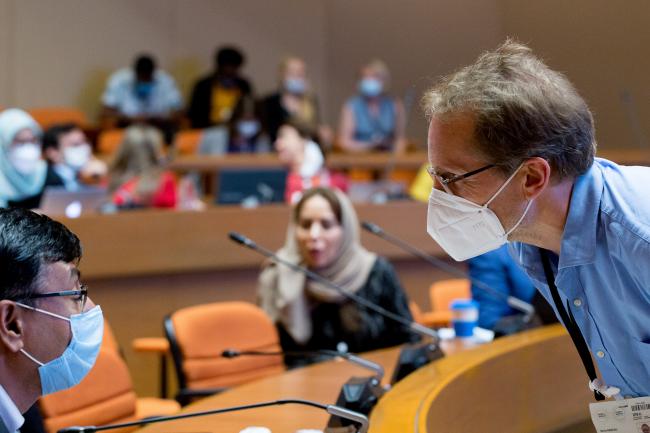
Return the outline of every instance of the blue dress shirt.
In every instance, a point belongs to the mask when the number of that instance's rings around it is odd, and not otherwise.
[[[556,276],[555,281],[564,305],[568,304],[607,385],[619,387],[624,396],[650,396],[650,168],[620,166],[610,161],[597,158],[591,168],[575,182],[561,244],[560,256],[551,253],[552,265]],[[537,247],[520,243],[513,243],[511,252],[519,261],[544,296],[557,312],[547,285]]]
[[[515,297],[530,303],[536,290],[530,279],[508,253],[508,247],[504,245],[500,248],[468,260],[469,272],[472,279],[483,282],[491,288],[506,295]],[[479,326],[491,330],[501,317],[517,314],[519,311],[514,310],[504,301],[472,284],[472,298],[479,303]]]

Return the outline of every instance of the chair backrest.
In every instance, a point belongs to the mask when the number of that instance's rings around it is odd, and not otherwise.
[[[424,324],[423,313],[421,309],[418,304],[413,301],[409,301],[409,309],[414,321],[420,324]]]
[[[61,123],[74,123],[79,126],[82,127],[88,126],[88,119],[84,112],[76,108],[68,107],[44,107],[29,110],[29,113],[42,128],[46,129],[53,125]]]
[[[283,371],[284,367],[282,356],[254,356],[231,359],[222,358],[221,354],[225,349],[275,351],[280,351],[279,339],[276,327],[263,311],[255,305],[243,302],[225,302],[199,305],[178,310],[165,320],[165,329],[176,368],[180,389],[201,389],[232,386]]]
[[[127,367],[120,355],[110,348],[102,347],[94,366],[85,378],[76,386],[67,390],[43,397],[39,401],[39,407],[45,428],[48,433],[56,433],[59,429],[76,425],[92,425],[99,426],[114,423],[128,422],[136,419],[136,397]],[[125,432],[131,430],[119,430]]]
[[[449,279],[436,282],[431,285],[429,292],[432,311],[442,311],[449,310],[451,302],[455,299],[467,299],[471,298],[470,281],[467,279]]]
[[[200,141],[202,136],[202,129],[191,129],[189,130],[183,130],[178,133],[175,138],[175,149],[179,155],[187,155],[196,154],[198,150]]]
[[[109,129],[101,132],[98,137],[97,144],[97,149],[100,154],[107,155],[113,154],[118,148],[122,141],[124,134],[124,129]]]

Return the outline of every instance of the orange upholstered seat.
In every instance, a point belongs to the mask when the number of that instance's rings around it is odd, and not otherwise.
[[[97,146],[98,151],[100,154],[107,155],[113,154],[118,148],[122,141],[124,134],[124,129],[109,129],[101,132],[98,137]]]
[[[202,130],[198,129],[191,129],[189,130],[183,130],[179,132],[176,136],[175,141],[175,147],[178,154],[183,155],[193,154],[197,153],[202,135]]]
[[[207,394],[209,392],[193,392],[200,390],[207,391],[239,384],[283,371],[284,367],[281,356],[246,357],[232,359],[222,358],[221,354],[226,349],[272,351],[280,351],[279,340],[275,326],[262,310],[252,304],[241,302],[223,302],[189,307],[177,311],[165,320],[165,330],[170,343],[170,348],[174,359],[180,390],[178,399],[184,403],[188,401],[187,396]]]
[[[78,109],[69,107],[44,107],[29,110],[29,113],[42,128],[46,129],[56,124],[63,123],[73,123],[81,127],[88,126],[88,119],[84,112]]]

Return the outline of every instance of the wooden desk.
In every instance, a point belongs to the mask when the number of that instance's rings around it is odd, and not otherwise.
[[[588,418],[587,404],[592,396],[587,389],[585,374],[570,339],[561,326],[556,325],[501,339],[486,345],[467,349],[457,342],[442,345],[448,356],[421,369],[398,384],[382,398],[370,417],[370,433],[442,432],[458,433],[478,430],[482,432],[549,432]],[[305,398],[328,404],[334,403],[342,384],[353,375],[368,376],[367,372],[348,363],[333,361],[289,372],[250,383],[190,405],[182,412],[191,412],[284,398]],[[328,414],[307,407],[283,406],[191,419],[149,426],[137,433],[208,432],[236,433],[248,425],[266,426],[276,433],[292,433],[301,428],[323,429],[328,419]],[[398,348],[368,353],[366,357],[383,365],[389,378],[398,353]]]
[[[379,403],[370,417],[372,433],[423,432],[463,433],[477,430],[488,433],[551,432],[584,422],[589,416],[588,403],[593,402],[593,394],[588,389],[588,378],[566,331],[558,324],[498,340],[474,350],[464,351],[443,359],[412,374],[399,383]]]
[[[203,173],[215,173],[222,169],[234,169],[241,168],[254,169],[277,168],[285,166],[273,152],[269,154],[239,154],[217,155],[193,155],[179,156],[170,163],[170,169],[182,173],[192,171],[197,171]],[[346,170],[351,168],[380,170],[390,167],[397,169],[407,169],[418,170],[427,160],[427,153],[422,151],[399,155],[394,155],[388,152],[371,153],[362,155],[356,154],[332,154],[327,156],[326,164],[328,168],[336,170]]]
[[[228,237],[228,231],[238,231],[272,250],[277,249],[283,245],[290,216],[290,207],[283,205],[271,205],[248,210],[237,206],[212,207],[202,212],[149,210],[124,212],[110,215],[87,215],[77,219],[57,218],[78,235],[82,241],[84,252],[81,268],[85,278],[99,278],[183,273],[200,271],[251,268],[258,269],[263,260],[262,256],[235,244]],[[398,236],[432,254],[443,255],[442,251],[426,233],[426,205],[410,201],[394,201],[384,205],[362,204],[356,206],[360,220],[373,221]],[[364,232],[361,240],[369,249],[389,258],[406,258],[408,254],[386,242]]]

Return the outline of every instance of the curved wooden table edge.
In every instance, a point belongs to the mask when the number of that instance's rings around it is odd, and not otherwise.
[[[397,384],[379,402],[371,414],[370,418],[371,432],[384,432],[382,418],[389,417],[393,419],[399,417],[406,425],[407,420],[412,420],[411,431],[420,432],[427,432],[427,418],[428,410],[447,385],[451,383],[466,372],[491,359],[551,340],[566,337],[566,330],[560,325],[551,325],[545,327],[502,338],[488,344],[480,345],[474,348],[457,352],[413,373]],[[439,376],[440,380],[431,381],[431,375]]]

